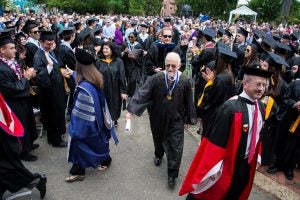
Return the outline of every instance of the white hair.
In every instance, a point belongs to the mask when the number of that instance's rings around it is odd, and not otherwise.
[[[174,52],[169,52],[166,57],[165,60],[176,60],[179,66],[181,63],[181,59],[178,53]]]

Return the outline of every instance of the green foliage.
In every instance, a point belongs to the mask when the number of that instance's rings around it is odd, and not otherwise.
[[[162,0],[145,0],[145,5],[147,6],[147,10],[146,8],[145,13],[147,16],[152,15],[152,16],[159,15],[162,5]]]
[[[251,0],[248,4],[248,5],[250,8],[258,13],[257,18],[258,21],[266,21],[275,20],[280,16],[281,0]]]
[[[144,15],[145,11],[144,13],[144,9],[145,1],[143,0],[130,0],[129,3],[129,14],[134,15]]]

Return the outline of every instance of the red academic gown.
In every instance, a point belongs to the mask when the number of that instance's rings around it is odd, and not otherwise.
[[[194,198],[197,199],[213,200],[224,199],[228,199],[228,193],[235,190],[235,185],[232,184],[233,180],[239,176],[237,172],[239,171],[240,163],[245,162],[245,154],[247,142],[249,120],[246,100],[239,96],[238,99],[231,99],[224,103],[218,113],[209,137],[203,139],[189,169],[185,179],[180,190],[179,195],[183,195],[189,193],[194,193]],[[237,199],[247,199],[251,191],[256,167],[258,154],[260,150],[260,139],[256,147],[256,151],[249,167],[249,175],[246,179],[246,183],[239,194]],[[197,184],[199,188],[206,188],[205,190],[199,193],[194,191]],[[222,171],[213,168],[219,164],[222,166]],[[262,104],[259,105],[262,114]],[[215,177],[211,177],[214,173]]]

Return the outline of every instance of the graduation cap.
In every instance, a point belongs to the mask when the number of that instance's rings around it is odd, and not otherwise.
[[[226,47],[220,47],[219,45],[218,49],[218,53],[219,57],[229,63],[230,63],[237,58],[237,54],[235,52],[231,51],[229,47],[228,48]]]
[[[150,27],[146,24],[144,23],[143,23],[141,23],[140,26],[146,28]]]
[[[282,38],[278,35],[272,35],[273,39],[276,41],[280,41],[281,39]]]
[[[215,38],[216,34],[216,32],[211,28],[210,27],[206,27],[202,32],[203,34],[212,38]]]
[[[91,52],[89,50],[85,49],[76,48],[75,51],[75,55],[77,62],[78,62],[84,65],[89,65],[93,63],[95,63],[96,59],[95,55]]]
[[[292,51],[292,50],[289,45],[278,42],[277,41],[277,45],[276,46],[275,51],[281,53],[279,54],[284,54],[288,51]]]
[[[242,27],[240,27],[237,32],[238,33],[246,37],[247,38],[249,32],[245,29]]]
[[[77,27],[81,26],[81,21],[76,21],[71,24],[71,25],[75,27]]]
[[[261,46],[258,41],[254,39],[250,45],[251,46],[255,49],[257,49],[255,50],[259,53],[263,52],[263,50]]]
[[[164,22],[172,22],[172,19],[170,17],[166,17],[164,20]]]
[[[262,31],[261,31],[258,29],[257,28],[254,32],[254,36],[258,39],[258,38],[262,38],[263,34]]]
[[[291,36],[288,34],[284,34],[282,37],[282,39],[291,40]]]
[[[79,37],[78,35],[80,41],[82,41],[86,38],[92,33],[90,29],[85,29],[79,33]]]
[[[265,37],[263,37],[262,42],[262,44],[266,45],[268,49],[269,48],[271,47],[274,48],[276,47],[276,42],[271,35],[265,35]]]
[[[95,34],[102,33],[103,30],[101,26],[96,26],[93,30],[93,31]]]
[[[299,38],[299,34],[300,36],[299,32],[293,32],[291,35],[291,40],[293,41],[297,41]]]
[[[87,23],[90,24],[96,21],[97,21],[99,20],[95,17],[89,17],[91,18],[87,19]]]
[[[226,31],[222,28],[219,28],[217,32],[217,35],[218,33],[221,37],[225,32]]]
[[[263,69],[262,68],[259,64],[253,64],[248,67],[244,67],[243,70],[245,76],[245,74],[248,75],[262,77],[266,78],[270,78],[272,74],[272,73]]]
[[[0,37],[4,37],[7,36],[12,37],[14,34],[14,29],[12,28],[8,29],[5,29],[1,31],[0,32]]]
[[[14,45],[14,40],[10,37],[12,36],[5,36],[1,37],[0,35],[0,47],[1,47],[7,44],[13,43]]]
[[[229,36],[227,37],[232,37],[234,35],[227,29],[225,29],[224,34],[225,35]]]
[[[24,32],[27,34],[34,28],[39,26],[38,25],[36,22],[37,21],[32,20],[27,20],[25,23],[25,24],[22,30]]]
[[[50,31],[46,31],[42,30],[44,31],[40,31],[40,40],[46,40],[51,41],[56,39],[56,32]]]
[[[19,33],[15,35],[15,41],[18,42],[22,37],[26,38],[26,36],[23,32],[19,32]]]
[[[269,58],[266,60],[269,64],[277,69],[282,70],[282,66],[284,66],[289,67],[289,66],[285,60],[280,56],[271,52],[269,52]]]
[[[71,35],[74,33],[74,28],[70,27],[64,27],[60,29],[58,33],[58,36],[62,36],[60,37]]]

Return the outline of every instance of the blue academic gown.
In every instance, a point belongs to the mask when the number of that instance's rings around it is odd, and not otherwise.
[[[109,140],[112,136],[117,145],[118,141],[113,128],[107,128],[104,122],[104,118],[103,109],[105,109],[105,98],[103,92],[95,87],[90,83],[86,81],[82,81],[77,87],[74,97],[74,107],[72,111],[71,118],[69,125],[69,134],[71,137],[71,141],[69,153],[68,161],[79,165],[83,168],[91,167],[96,168],[102,162],[108,159],[110,150],[109,149]]]

